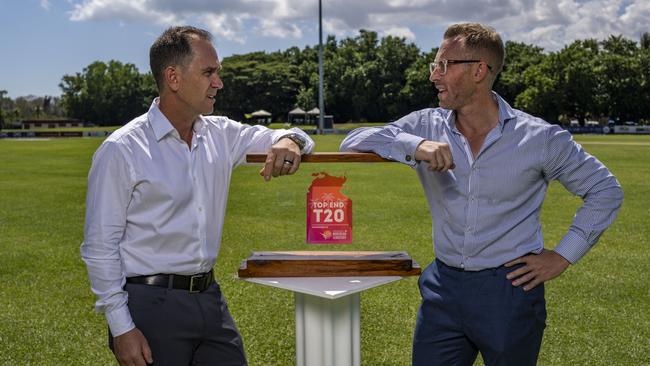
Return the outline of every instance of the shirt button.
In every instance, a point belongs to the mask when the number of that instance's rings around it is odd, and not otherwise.
[[[200,206],[198,209],[199,212],[202,212],[203,210],[202,206],[201,208]]]
[[[406,161],[409,162],[413,159],[412,158],[410,155],[406,155],[405,158]]]

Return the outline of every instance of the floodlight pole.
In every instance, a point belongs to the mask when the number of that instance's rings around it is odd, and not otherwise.
[[[322,0],[319,0],[319,51],[318,55],[319,59],[319,110],[320,110],[317,134],[323,134],[324,122],[324,114],[325,112],[324,107],[323,84],[324,75],[323,64],[323,54],[322,31]]]

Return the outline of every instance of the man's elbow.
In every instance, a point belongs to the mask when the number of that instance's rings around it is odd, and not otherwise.
[[[622,189],[620,185],[616,184],[599,191],[594,197],[598,197],[599,204],[603,207],[609,208],[613,210],[619,210],[624,200],[624,194]]]
[[[624,198],[624,193],[621,186],[619,185],[617,185],[613,190],[613,195],[612,199],[617,203],[617,207],[619,207],[622,205]]]
[[[345,138],[341,143],[339,147],[339,151],[342,152],[350,152],[355,151],[351,146],[351,144],[348,138]]]

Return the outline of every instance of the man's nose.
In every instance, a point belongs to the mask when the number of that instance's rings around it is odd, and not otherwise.
[[[215,74],[211,81],[211,87],[215,88],[216,89],[222,89],[223,87],[223,82],[221,78],[218,74],[215,73]]]
[[[429,80],[432,82],[436,82],[434,81],[440,80],[440,73],[438,69],[437,68],[432,72],[430,73]]]

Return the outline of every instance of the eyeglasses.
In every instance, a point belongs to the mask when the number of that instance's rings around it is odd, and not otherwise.
[[[448,64],[476,63],[483,61],[479,60],[451,60],[443,59],[438,61],[432,62],[429,65],[429,70],[432,75],[437,69],[441,76],[447,74]],[[492,70],[492,65],[486,64],[489,70]]]

